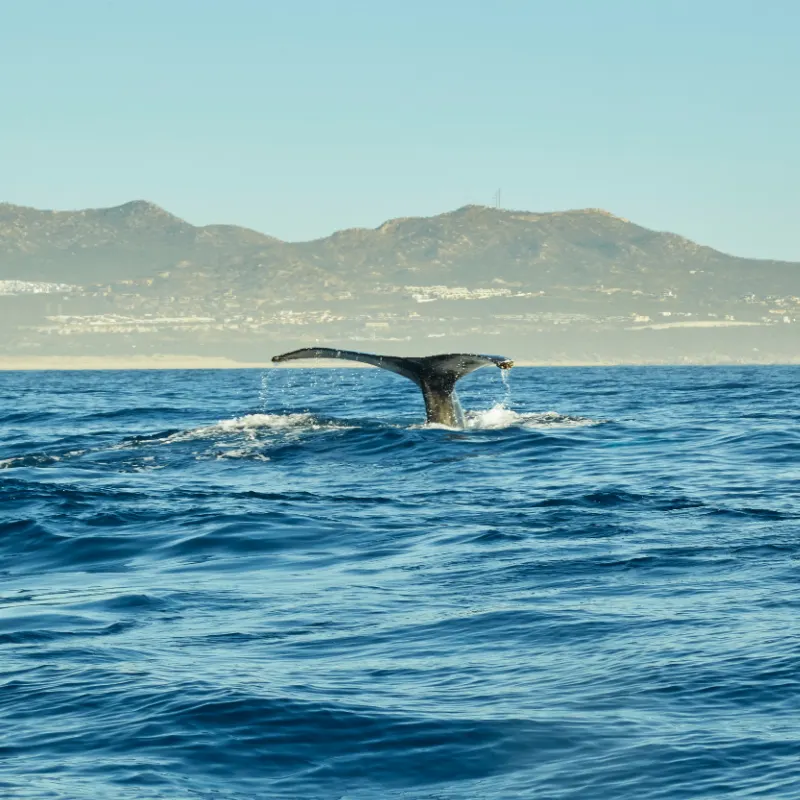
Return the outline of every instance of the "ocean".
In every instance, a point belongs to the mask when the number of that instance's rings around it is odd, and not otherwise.
[[[800,367],[621,367],[617,368],[515,368],[504,383],[499,369],[481,369],[458,384],[470,424],[465,431],[425,425],[420,392],[407,380],[372,369],[0,373],[0,797],[151,800],[298,798],[651,800],[657,798],[800,798],[800,496]]]

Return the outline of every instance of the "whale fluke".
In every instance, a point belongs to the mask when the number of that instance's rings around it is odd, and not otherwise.
[[[464,418],[455,390],[455,384],[460,378],[481,367],[494,365],[502,369],[510,369],[515,363],[510,359],[495,355],[467,354],[449,354],[410,358],[373,354],[330,348],[305,348],[272,357],[273,363],[307,358],[340,359],[365,363],[388,370],[411,380],[419,386],[424,398],[428,422],[444,424],[453,427],[464,427]]]

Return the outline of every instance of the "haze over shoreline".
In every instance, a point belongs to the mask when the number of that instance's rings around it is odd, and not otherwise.
[[[305,361],[300,363],[273,364],[269,361],[259,362],[240,362],[224,358],[154,356],[121,358],[88,356],[71,358],[51,357],[12,357],[0,358],[0,372],[19,371],[85,371],[190,370],[249,369],[375,369],[369,365],[331,360]],[[768,361],[730,361],[702,362],[697,361],[669,362],[598,361],[590,362],[577,361],[515,360],[515,368],[535,367],[539,368],[647,366],[659,367],[678,366],[788,366],[800,364],[800,355],[795,359],[778,362]]]

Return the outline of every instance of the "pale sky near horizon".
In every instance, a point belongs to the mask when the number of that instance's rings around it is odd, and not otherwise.
[[[437,214],[471,202],[490,205],[499,186],[504,207],[541,211],[598,206],[651,228],[669,230],[737,255],[800,260],[800,3],[795,0],[494,0],[407,0],[403,3],[358,0],[136,0],[0,0],[0,201],[57,209],[111,206],[135,199],[148,199],[195,224],[238,223],[289,240],[316,238],[345,227],[374,227],[390,217]]]

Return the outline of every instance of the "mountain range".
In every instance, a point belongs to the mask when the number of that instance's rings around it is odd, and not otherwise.
[[[519,287],[545,289],[560,286],[610,285],[646,291],[677,290],[722,295],[750,290],[755,279],[763,291],[781,294],[799,290],[800,263],[738,258],[695,243],[676,234],[653,231],[599,209],[544,213],[509,211],[472,205],[432,217],[394,219],[374,229],[347,229],[316,241],[289,243],[246,228],[228,225],[195,226],[146,201],[135,201],[113,208],[72,211],[46,211],[0,203],[0,278],[85,284],[147,278],[169,271],[173,280],[200,271],[230,286],[266,288],[292,280],[298,286],[316,287],[415,283],[478,286],[497,279]]]
[[[109,208],[56,212],[0,203],[0,287],[5,281],[4,315],[8,348],[53,349],[56,333],[69,351],[99,347],[98,331],[108,334],[103,346],[130,348],[133,333],[152,351],[186,350],[194,340],[202,353],[258,338],[260,347],[292,341],[359,340],[363,338],[409,341],[440,337],[454,342],[491,335],[519,339],[556,331],[564,341],[590,330],[599,333],[635,328],[760,326],[791,323],[781,333],[791,351],[795,317],[800,318],[800,264],[735,257],[667,232],[654,231],[596,208],[544,213],[469,206],[435,216],[393,219],[373,229],[347,229],[310,242],[286,242],[249,229],[230,225],[195,226],[144,200]]]

